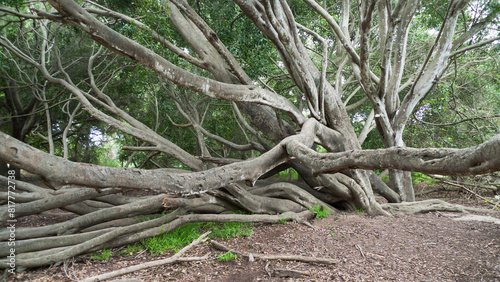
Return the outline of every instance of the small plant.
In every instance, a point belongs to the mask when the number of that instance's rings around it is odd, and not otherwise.
[[[431,184],[435,184],[437,181],[434,179],[430,177],[425,174],[418,172],[412,172],[412,184],[414,185],[425,182]]]
[[[104,249],[100,251],[92,253],[90,260],[109,260],[113,254],[110,249]]]
[[[332,228],[331,235],[335,237],[336,235],[335,231],[334,231]]]
[[[356,206],[355,208],[355,212],[359,215],[363,215],[361,214],[365,213],[365,210],[362,208]]]
[[[151,238],[144,240],[144,244],[149,251],[153,254],[161,254],[167,251],[172,251],[177,252],[184,247],[196,239],[205,231],[211,230],[210,238],[218,238],[227,239],[240,236],[250,236],[253,232],[253,228],[251,227],[251,223],[245,223],[233,222],[219,223],[210,222],[206,223],[189,223],[170,232]]]
[[[297,171],[292,168],[291,168],[287,170],[289,171],[283,171],[279,173],[278,172],[276,176],[280,179],[287,180],[298,180],[298,175]]]
[[[244,236],[243,237],[251,235],[253,232],[253,228],[251,227],[251,223],[229,222],[224,223],[220,224],[211,222],[209,223],[205,223],[203,227],[211,231],[210,238],[220,238],[227,239],[240,236]]]
[[[324,206],[318,205],[320,204],[314,204],[310,209],[311,212],[315,212],[316,214],[316,218],[324,218],[328,217],[331,213],[331,211]]]
[[[288,220],[288,219],[283,217],[282,219],[280,216],[280,219],[278,221],[279,224],[286,224]]]
[[[172,251],[177,252],[185,246],[198,238],[202,234],[198,231],[203,227],[203,223],[189,223],[170,232],[151,238],[144,240],[144,244],[149,251],[153,254],[162,254],[166,251]]]
[[[218,256],[218,260],[222,262],[226,262],[228,261],[237,259],[238,257],[237,255],[232,253],[229,251],[224,254],[222,254]]]
[[[136,242],[136,243],[128,245],[123,249],[119,252],[119,255],[124,256],[131,255],[142,250],[143,248],[140,244]]]

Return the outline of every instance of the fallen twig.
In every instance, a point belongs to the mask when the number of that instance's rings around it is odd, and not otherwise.
[[[366,259],[366,257],[364,253],[363,252],[362,248],[358,245],[356,244],[355,246],[360,252],[362,256],[362,257]]]
[[[211,241],[211,245],[215,248],[219,250],[226,251],[230,251],[230,252],[250,259],[251,257],[266,260],[289,260],[307,262],[311,263],[334,264],[338,263],[340,261],[337,259],[308,257],[299,255],[290,255],[270,254],[248,253],[235,250],[221,244],[215,241]]]
[[[461,188],[469,192],[479,198],[489,203],[494,205],[494,203],[491,203],[490,200],[487,199],[478,194],[470,189],[463,185],[448,181],[444,180],[439,180],[443,183],[454,186]]]
[[[436,187],[423,191],[417,192],[416,191],[415,196],[421,196],[435,192],[446,191],[460,191],[460,189],[456,188],[447,188],[443,186],[439,186],[441,187]]]
[[[471,185],[475,187],[475,188],[497,191],[495,190],[499,190],[499,188],[494,186],[496,185],[494,184],[489,184],[471,183],[463,182],[456,180],[452,180],[454,181],[449,181],[450,182],[460,185]],[[443,176],[439,176],[430,174],[426,174],[426,175],[439,181],[439,182],[443,182],[448,181],[443,178]]]
[[[310,273],[306,271],[302,271],[287,269],[274,269],[271,275],[273,277],[286,277],[297,278],[301,278],[304,276],[310,276]]]
[[[204,240],[206,236],[211,232],[208,231],[202,235],[187,246],[182,249],[174,255],[168,258],[149,262],[137,265],[131,266],[114,271],[91,277],[84,280],[82,282],[100,281],[123,275],[129,273],[147,268],[175,262],[180,261],[191,261],[204,260],[208,258],[209,253],[202,257],[190,257],[182,258],[180,257],[190,249]]]

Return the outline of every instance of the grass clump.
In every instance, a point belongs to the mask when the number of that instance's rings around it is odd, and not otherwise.
[[[92,253],[91,257],[90,258],[91,262],[93,260],[109,260],[112,256],[113,254],[110,249],[103,249],[103,250],[96,252]]]
[[[413,172],[411,173],[412,179],[412,184],[415,185],[419,184],[420,183],[424,183],[433,184],[437,183],[437,180],[426,175],[426,174],[418,172]]]
[[[140,243],[136,242],[136,243],[125,246],[119,253],[119,255],[124,256],[131,255],[140,251],[144,249],[142,245]]]
[[[284,217],[280,217],[280,218],[277,223],[280,224],[287,224],[287,223],[289,220],[289,218]]]
[[[321,218],[325,218],[329,216],[331,213],[331,211],[324,206],[318,205],[320,204],[316,204],[311,207],[310,206],[310,211],[316,213],[316,217],[317,219]]]
[[[355,206],[357,207],[354,208],[356,213],[359,215],[363,215],[365,212],[365,210],[363,208]]]
[[[237,259],[238,257],[237,255],[232,253],[229,251],[224,254],[220,254],[218,257],[218,260],[222,262],[226,262],[228,261]]]
[[[190,223],[183,225],[183,226],[172,231],[143,241],[144,246],[153,254],[162,254],[167,251],[172,251],[177,252],[185,246],[189,244],[207,231],[212,231],[208,238],[215,238],[228,239],[240,236],[250,236],[253,232],[253,228],[251,227],[251,223],[240,223],[236,222],[218,223],[211,222],[207,223]]]
[[[251,227],[251,223],[230,222],[222,223],[218,223],[210,222],[204,224],[204,228],[211,231],[210,238],[216,238],[229,239],[234,237],[243,236],[243,237],[251,235],[253,232],[253,227]]]
[[[153,254],[162,254],[166,251],[172,251],[177,252],[185,246],[189,244],[193,241],[197,239],[201,234],[199,231],[204,223],[188,223],[170,232],[154,237],[147,239],[143,241],[144,246]]]

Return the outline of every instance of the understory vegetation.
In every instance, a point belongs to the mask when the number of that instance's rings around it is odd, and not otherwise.
[[[177,252],[197,239],[205,232],[210,231],[209,238],[225,240],[240,236],[248,236],[252,234],[253,228],[250,223],[229,222],[221,223],[208,222],[206,223],[189,223],[170,232],[127,245],[117,250],[119,255],[130,256],[142,251],[147,251],[151,254],[163,254],[168,251]],[[114,254],[110,249],[104,249],[91,254],[90,260],[109,260]],[[226,254],[220,258],[223,261],[234,259],[231,255]]]

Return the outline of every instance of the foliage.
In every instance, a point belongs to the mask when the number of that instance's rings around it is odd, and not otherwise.
[[[136,243],[125,246],[119,253],[119,255],[126,256],[131,255],[140,251],[143,250],[143,246],[138,242],[136,242]]]
[[[335,232],[335,229],[332,229],[330,233],[333,237],[337,236]]]
[[[404,137],[405,142],[411,147],[464,147],[480,143],[499,131],[499,119],[473,119],[477,117],[493,115],[500,110],[500,94],[498,63],[494,60],[484,60],[483,57],[498,58],[499,49],[498,44],[457,55],[451,59],[448,74],[444,75],[422,102],[415,112],[415,117],[409,121]],[[162,83],[152,71],[105,50],[99,57],[94,69],[97,85],[106,85],[105,92],[115,104],[132,116],[176,143],[189,153],[199,156],[199,147],[193,131],[174,126],[168,118],[179,124],[190,123],[178,110],[175,100],[161,87]],[[232,1],[219,0],[215,1],[189,1],[195,11],[201,16],[238,60],[252,80],[263,80],[278,93],[286,97],[301,109],[307,107],[293,81],[287,77],[280,77],[283,73],[277,62],[282,59],[272,44]],[[119,151],[119,161],[107,161],[106,152],[98,149],[99,143],[93,142],[92,134],[99,131],[101,135],[119,134],[119,146],[139,146],[142,142],[97,122],[83,111],[73,123],[68,138],[70,160],[87,162],[111,166],[124,165],[134,152]],[[131,16],[141,14],[140,21],[191,54],[195,51],[176,29],[169,19],[170,11],[158,2],[143,0],[130,2],[119,0],[99,0],[97,3]],[[77,28],[55,24],[51,27],[54,34],[58,33],[57,46],[63,55],[63,65],[72,65],[66,70],[74,83],[88,90],[86,63],[88,57],[95,52],[97,46]],[[427,1],[422,1],[409,34],[408,60],[421,63],[436,36],[430,31],[439,29],[448,5],[446,1]],[[235,120],[230,104],[226,101],[215,100],[209,103],[199,103],[193,111],[204,112],[202,124],[207,131],[239,144],[247,142],[244,132]],[[111,27],[188,71],[210,77],[208,73],[195,68],[159,44],[150,33],[132,24],[116,21]],[[325,20],[318,16],[302,1],[289,1],[289,5],[297,21],[336,44],[336,38],[332,36]],[[498,21],[499,4],[494,1],[475,1],[470,11],[460,16],[458,25],[466,27],[478,19],[494,23]],[[205,142],[213,153],[223,157],[245,158],[256,153],[239,152],[206,137]],[[369,103],[365,103],[349,113],[354,130],[358,133],[364,128],[366,119],[372,108]],[[173,94],[182,107],[195,104],[203,99],[202,95],[172,85]],[[320,68],[322,43],[299,29],[300,36],[310,50],[310,55],[315,64]],[[4,76],[21,77],[22,73],[16,73],[16,64],[23,69],[28,69],[21,60],[0,56]],[[53,135],[59,135],[68,118],[59,107],[53,107],[51,111]],[[163,167],[187,168],[171,156],[162,154],[153,157],[155,163]],[[372,130],[362,145],[365,149],[380,148],[384,146],[379,134]],[[333,82],[338,61],[343,59],[343,52],[332,52],[330,68],[327,73],[327,79]],[[29,26],[21,26],[24,31],[20,32],[10,24],[5,29],[8,37],[14,41],[23,39],[18,35],[29,32]],[[37,135],[29,134],[26,141],[34,146],[48,150],[47,143]],[[134,153],[131,166],[141,166],[148,157],[149,152]],[[68,97],[55,97],[60,90],[59,86],[52,86],[47,93],[48,98],[54,98],[54,104]],[[30,37],[20,48],[37,49],[40,39]],[[489,36],[486,29],[477,36],[466,42],[463,47],[469,46]],[[333,2],[328,8],[333,15],[340,15],[343,3]],[[345,83],[344,98],[360,85],[354,83]],[[27,87],[19,87],[24,90],[20,95],[25,104],[32,95]],[[362,89],[350,100],[349,105],[362,100],[365,94]],[[344,79],[350,77],[354,71],[347,65],[342,71]],[[412,74],[418,64],[405,64],[405,73]],[[56,138],[56,155],[62,155],[61,140]],[[44,122],[38,122],[38,132],[45,132],[49,129]],[[358,7],[352,1],[351,12],[354,19],[358,16]],[[9,124],[1,120],[0,130],[10,133]],[[19,6],[23,1],[8,0],[3,2],[10,6]],[[373,61],[380,60],[378,52],[371,53]],[[0,103],[0,114],[8,115],[10,110],[2,108]],[[440,124],[459,122],[457,126],[451,127]],[[144,168],[150,169],[156,167],[151,163],[146,163]],[[296,172],[292,170],[292,180],[298,179]],[[375,46],[379,40],[375,36],[372,41]],[[44,81],[40,74],[36,74],[38,81]],[[408,88],[401,91],[402,99]],[[374,72],[379,75],[380,70],[374,67]],[[0,91],[0,99],[5,95]],[[285,115],[281,115],[286,120],[290,120]]]
[[[286,223],[290,220],[284,217],[280,217],[280,218],[277,223],[282,224],[288,224]]]
[[[363,215],[366,211],[364,209],[357,206],[356,207],[355,205],[354,210],[358,215]]]
[[[210,223],[190,223],[183,225],[183,226],[172,231],[143,241],[143,245],[153,254],[161,254],[167,251],[178,251],[193,241],[197,239],[200,235],[206,231],[211,231],[210,238],[215,238],[228,239],[240,236],[248,236],[252,234],[253,230],[250,223],[240,223],[236,222],[218,223],[208,222]]]
[[[238,258],[238,255],[234,254],[230,251],[227,252],[223,254],[218,255],[218,260],[222,262],[226,262],[232,260],[234,260]]]
[[[437,180],[422,173],[416,172],[412,172],[412,181],[413,185],[419,184],[420,183],[424,183],[433,184],[437,182]]]
[[[331,213],[331,211],[324,206],[319,205],[321,204],[316,204],[311,207],[308,209],[312,212],[315,212],[316,214],[316,218],[324,218],[328,217]]]
[[[251,223],[228,222],[224,223],[218,223],[211,222],[204,224],[203,227],[211,231],[210,237],[214,238],[229,239],[235,237],[244,236],[250,236],[253,232],[253,228]]]
[[[109,260],[112,256],[113,254],[111,250],[109,249],[103,249],[103,250],[96,252],[92,253],[90,260]]]
[[[277,176],[280,179],[291,181],[295,181],[299,180],[299,176],[296,170],[292,168],[287,169],[289,170],[285,170],[278,173]]]

